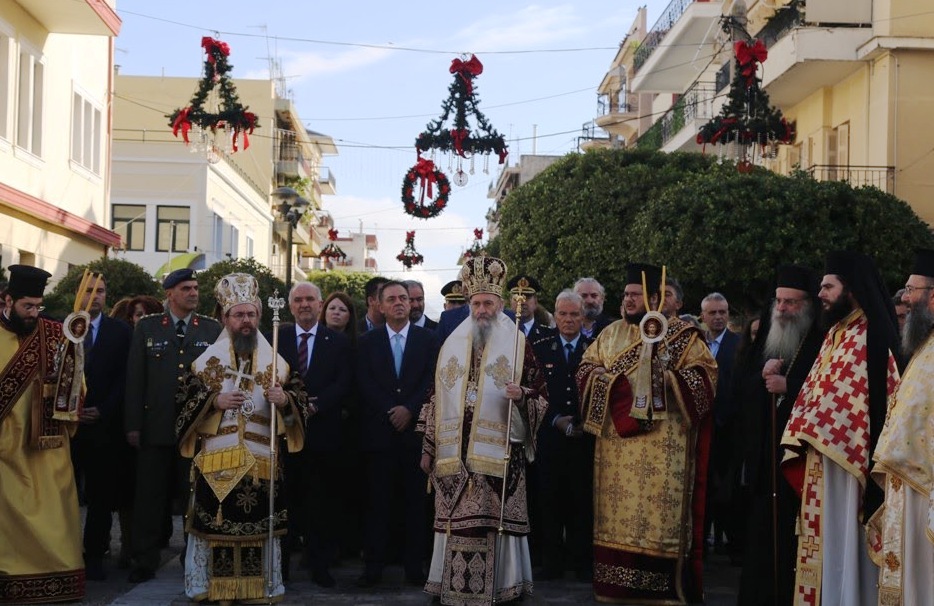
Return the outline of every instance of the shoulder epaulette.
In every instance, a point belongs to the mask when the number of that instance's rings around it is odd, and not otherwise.
[[[198,313],[195,313],[196,316],[203,319],[212,321],[218,324],[218,320],[212,316],[207,315]]]
[[[166,313],[163,311],[145,315],[138,320],[137,323],[144,320],[151,318],[158,317],[160,317]]]

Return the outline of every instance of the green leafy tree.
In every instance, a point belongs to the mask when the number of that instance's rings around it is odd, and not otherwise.
[[[875,188],[853,188],[842,182],[817,182],[803,173],[785,177],[762,169],[741,175],[732,163],[717,164],[714,158],[698,154],[672,154],[624,150],[601,150],[565,157],[531,181],[513,190],[503,203],[500,241],[501,253],[513,275],[523,270],[540,278],[547,300],[582,276],[595,276],[607,289],[609,310],[615,309],[624,285],[624,266],[629,260],[664,264],[685,288],[686,309],[697,309],[702,296],[714,290],[724,293],[737,310],[757,309],[769,296],[775,269],[782,263],[796,262],[821,270],[826,252],[836,249],[853,249],[873,255],[891,289],[904,281],[915,246],[934,247],[931,229],[904,202]]]
[[[233,273],[246,273],[255,277],[259,285],[259,295],[263,308],[260,324],[261,331],[268,333],[272,328],[272,313],[267,306],[268,299],[277,291],[280,297],[287,299],[287,293],[284,282],[273,274],[269,268],[252,258],[228,260],[215,263],[203,271],[198,273],[196,277],[199,285],[200,299],[198,310],[199,313],[215,317],[217,302],[214,292],[215,287],[223,276]],[[280,312],[280,320],[284,322],[293,320],[287,305]]]
[[[122,298],[143,295],[162,297],[163,291],[160,284],[142,266],[125,260],[104,257],[88,264],[73,267],[63,279],[58,282],[50,294],[43,298],[47,313],[51,316],[61,319],[72,311],[78,287],[86,269],[102,273],[105,277],[107,288],[107,309]]]
[[[373,273],[354,271],[331,270],[333,271],[313,271],[308,274],[308,280],[316,284],[321,289],[324,299],[333,292],[342,291],[348,294],[354,303],[357,318],[362,317],[366,310],[365,291],[365,283],[376,276]]]

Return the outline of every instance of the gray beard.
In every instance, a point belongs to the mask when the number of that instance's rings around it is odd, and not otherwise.
[[[931,334],[932,327],[934,327],[934,312],[928,309],[926,303],[918,302],[922,304],[911,307],[902,331],[902,347],[904,355],[908,358],[913,357],[914,353],[921,348]]]
[[[782,321],[778,316],[778,312],[773,305],[771,323],[763,349],[764,359],[781,359],[790,364],[796,353],[800,344],[808,333],[813,322],[813,308],[810,301],[806,301],[799,313],[795,316]]]
[[[232,342],[235,353],[239,356],[251,356],[257,347],[257,333],[254,329],[250,334],[246,335],[239,333],[232,335]]]
[[[602,306],[590,306],[584,305],[584,316],[587,320],[592,321],[597,319],[602,312]]]
[[[481,351],[485,348],[491,335],[493,326],[491,321],[485,320],[479,320],[475,319],[473,323],[472,330],[473,345],[474,349]]]

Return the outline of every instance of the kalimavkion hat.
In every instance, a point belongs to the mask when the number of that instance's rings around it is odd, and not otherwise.
[[[934,278],[934,250],[928,249],[916,249],[913,268],[910,274],[925,276],[930,278]]]
[[[12,298],[31,297],[39,298],[43,297],[46,284],[51,275],[50,273],[36,267],[25,265],[12,265],[8,267],[10,274],[9,283],[7,287],[7,292]]]
[[[817,291],[819,281],[817,276],[811,269],[804,266],[792,264],[787,264],[779,267],[777,274],[776,287],[781,288],[790,288],[799,290],[810,293]]]
[[[659,292],[662,270],[657,266],[641,263],[628,263],[626,266],[626,284],[642,284],[642,274],[645,273],[646,283],[649,293]]]
[[[167,290],[176,286],[182,282],[195,280],[194,270],[187,268],[174,270],[164,278],[162,285],[163,289]]]

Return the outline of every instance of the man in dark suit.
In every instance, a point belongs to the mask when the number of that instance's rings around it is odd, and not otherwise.
[[[516,295],[521,294],[525,296],[525,301],[521,308],[519,321],[521,329],[529,342],[533,343],[547,336],[552,332],[549,326],[536,321],[536,312],[538,308],[537,294],[541,289],[539,282],[533,277],[521,274],[513,277],[506,285],[511,294],[511,303],[515,307]]]
[[[129,444],[138,449],[137,472],[132,533],[136,564],[129,577],[130,582],[137,583],[152,579],[160,562],[160,549],[164,541],[171,500],[185,482],[183,490],[187,490],[188,474],[180,472],[189,465],[180,463],[175,430],[177,411],[175,399],[177,387],[194,362],[218,337],[221,327],[215,319],[195,313],[198,303],[198,285],[192,269],[180,269],[170,273],[163,281],[167,304],[164,312],[143,317],[136,325],[131,343],[127,364],[124,427]]]
[[[725,534],[728,541],[733,541],[739,526],[729,510],[728,505],[731,499],[732,481],[730,464],[733,438],[730,434],[736,409],[732,396],[732,372],[739,336],[728,329],[729,317],[729,303],[722,294],[715,292],[708,295],[702,300],[700,320],[707,326],[707,341],[718,368],[717,386],[713,409],[714,421],[709,468],[706,530],[708,546],[721,545]]]
[[[538,433],[538,444],[535,465],[537,476],[535,501],[539,503],[538,543],[542,548],[544,579],[560,578],[566,569],[573,570],[580,581],[590,581],[592,577],[593,460],[594,437],[582,431],[575,375],[585,349],[593,341],[582,334],[583,299],[573,291],[566,290],[558,295],[555,304],[557,331],[531,344],[545,376],[549,395],[549,406]]]
[[[385,321],[380,311],[380,307],[378,297],[379,289],[388,279],[380,276],[376,276],[367,281],[364,287],[367,310],[363,317],[358,321],[357,330],[357,334],[362,334],[376,327],[381,327]]]
[[[406,287],[408,291],[410,306],[410,316],[409,318],[413,325],[433,330],[435,330],[439,324],[425,315],[425,301],[424,288],[421,282],[414,280],[406,280],[402,282]]]
[[[278,352],[294,371],[302,375],[309,398],[310,413],[306,422],[304,447],[301,451],[287,454],[285,458],[286,487],[291,528],[298,529],[305,540],[305,548],[311,564],[311,579],[321,587],[334,587],[335,581],[329,571],[329,566],[337,551],[338,488],[342,482],[338,472],[341,428],[341,406],[351,386],[352,363],[349,337],[328,328],[318,321],[323,303],[320,289],[311,282],[297,282],[289,292],[289,306],[296,323],[279,325]],[[289,557],[285,548],[283,555],[283,573],[288,576]]]
[[[581,329],[582,334],[592,340],[596,339],[601,331],[616,319],[603,313],[605,298],[605,289],[594,277],[584,277],[577,279],[572,290],[581,297],[583,305],[583,321]]]
[[[87,310],[91,319],[84,341],[85,364],[84,371],[87,393],[74,443],[74,451],[84,475],[87,508],[84,531],[84,546],[86,577],[90,580],[104,580],[103,557],[110,548],[112,513],[116,508],[118,494],[125,489],[119,485],[120,477],[114,472],[115,462],[126,456],[124,449],[128,448],[122,425],[127,356],[130,347],[131,331],[129,325],[102,314],[106,297],[106,284],[103,274],[97,278],[92,278],[83,293],[78,293],[78,308]]]
[[[356,373],[360,380],[361,438],[365,458],[368,496],[366,514],[364,548],[365,570],[357,583],[369,588],[379,582],[388,559],[391,526],[403,528],[402,556],[407,583],[424,584],[423,558],[426,554],[426,475],[420,470],[421,440],[414,427],[433,379],[438,351],[438,340],[433,332],[413,325],[409,320],[408,290],[401,282],[389,281],[382,286],[379,295],[381,310],[386,319],[386,327],[363,334],[358,341]]]

